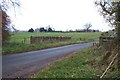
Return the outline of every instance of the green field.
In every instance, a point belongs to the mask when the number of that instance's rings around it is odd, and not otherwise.
[[[10,41],[3,47],[3,54],[8,54],[19,53],[28,51],[37,50],[48,48],[53,47],[66,45],[71,44],[83,42],[98,41],[98,39],[101,34],[101,32],[93,32],[81,33],[77,32],[67,33],[63,32],[65,33],[61,32],[32,32],[34,33],[26,32],[20,32],[16,33],[11,33]],[[57,41],[56,43],[56,41],[51,43],[47,43],[46,45],[46,43],[36,44],[30,44],[30,36],[67,36],[72,38],[71,40],[67,41]]]
[[[30,36],[65,36],[72,37],[72,39],[76,40],[80,40],[80,39],[84,41],[90,41],[97,40],[101,33],[100,32],[96,32],[82,33],[68,33],[54,32],[40,32],[42,33],[38,32],[31,33],[27,32],[18,32],[20,33],[16,33],[12,35],[10,41],[14,42],[18,42],[22,43],[24,40],[24,38],[28,39],[26,41],[26,43],[29,43],[29,40]]]

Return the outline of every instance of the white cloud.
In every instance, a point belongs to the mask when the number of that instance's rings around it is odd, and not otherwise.
[[[108,25],[104,23],[102,16],[100,16],[96,9],[94,5],[93,0],[20,0],[22,1],[21,4],[22,4],[21,9],[21,13],[23,14],[17,14],[17,15],[16,19],[14,16],[12,19],[14,25],[15,23],[16,28],[20,30],[27,30],[32,27],[35,29],[36,28],[41,26],[46,27],[47,25],[51,25],[52,26],[57,30],[67,30],[73,29],[73,30],[77,29],[81,29],[85,23],[90,22],[92,23],[94,29],[107,30],[111,28],[107,26]]]

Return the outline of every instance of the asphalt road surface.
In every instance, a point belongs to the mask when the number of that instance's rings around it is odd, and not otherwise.
[[[65,46],[60,47],[52,48],[41,50],[34,51],[21,53],[19,54],[6,55],[2,57],[2,65],[3,63],[2,68],[3,78],[13,78],[22,77],[27,78],[29,77],[38,71],[42,69],[47,67],[49,63],[50,64],[51,64],[56,60],[68,55],[79,50],[92,46],[93,42],[89,42],[91,43],[84,43],[76,44]]]

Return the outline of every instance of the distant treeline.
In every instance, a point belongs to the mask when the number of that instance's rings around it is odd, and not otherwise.
[[[72,31],[74,30],[64,31],[57,31],[53,29],[50,27],[46,29],[43,27],[39,28],[38,28],[34,30],[33,28],[29,29],[28,32],[101,32],[99,30],[89,29],[90,30],[83,29]]]
[[[47,29],[46,29],[43,27],[39,28],[38,28],[34,30],[33,28],[29,29],[28,32],[53,32],[54,30],[50,27]]]

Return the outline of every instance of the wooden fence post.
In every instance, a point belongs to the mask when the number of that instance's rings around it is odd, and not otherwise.
[[[33,39],[31,35],[30,39],[30,43],[33,44]]]

